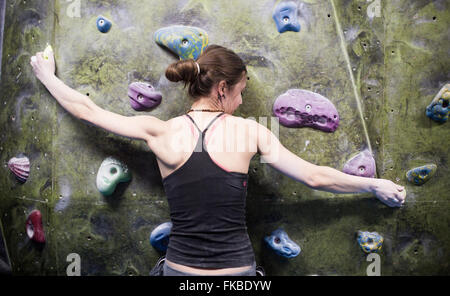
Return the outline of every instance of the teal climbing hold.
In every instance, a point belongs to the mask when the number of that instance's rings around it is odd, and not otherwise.
[[[116,159],[111,157],[107,157],[102,163],[97,174],[96,184],[98,189],[103,195],[107,196],[112,195],[118,183],[122,182],[126,182],[131,180],[131,174],[128,169],[127,166],[122,163]]]
[[[406,174],[407,180],[416,185],[422,185],[431,179],[434,175],[438,167],[434,164],[426,164],[426,165],[414,168],[408,171]]]
[[[192,59],[197,59],[207,46],[209,41],[206,31],[196,27],[182,26],[171,26],[162,28],[156,31],[154,35],[154,39],[156,43],[167,48],[178,56],[181,60]]]

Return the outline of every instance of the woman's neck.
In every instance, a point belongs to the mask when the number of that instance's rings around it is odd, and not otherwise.
[[[223,107],[219,103],[215,101],[210,98],[201,98],[192,104],[191,109],[198,110],[204,109],[215,110],[223,110]]]

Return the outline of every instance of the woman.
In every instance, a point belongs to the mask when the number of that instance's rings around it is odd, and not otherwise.
[[[245,201],[250,160],[257,153],[272,167],[293,179],[315,189],[338,193],[355,193],[372,192],[384,203],[391,207],[403,205],[405,198],[404,188],[386,179],[367,178],[349,175],[329,167],[318,166],[305,161],[286,149],[268,129],[253,120],[232,116],[233,112],[242,104],[242,95],[247,83],[247,72],[245,63],[232,51],[218,45],[209,45],[197,60],[178,61],[170,65],[166,71],[166,77],[173,82],[184,81],[194,102],[187,114],[164,121],[149,115],[127,117],[102,109],[86,96],[68,87],[54,75],[55,69],[53,54],[46,60],[40,52],[30,62],[37,77],[64,108],[76,117],[119,135],[144,140],[156,156],[169,204],[171,219],[173,224],[164,267],[164,275],[255,275],[255,260],[245,223]],[[229,149],[228,143],[239,143],[246,149]],[[235,133],[237,127],[247,133]]]

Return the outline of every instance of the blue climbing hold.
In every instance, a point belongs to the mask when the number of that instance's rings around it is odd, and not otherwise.
[[[168,246],[170,231],[171,233],[172,223],[170,222],[165,222],[156,227],[151,233],[150,236],[150,243],[153,247],[159,251],[164,252],[166,252]]]
[[[430,104],[426,107],[426,116],[433,120],[437,122],[443,123],[447,122],[450,110],[449,106],[450,94],[450,84],[445,84]]]
[[[382,236],[376,232],[360,231],[358,231],[357,236],[357,241],[361,249],[366,253],[377,252],[381,250],[382,246],[384,240]]]
[[[278,230],[273,231],[271,235],[264,238],[265,241],[270,248],[274,250],[276,254],[288,258],[292,258],[297,256],[301,251],[301,247],[290,239],[285,231],[281,229],[276,229]]]
[[[110,29],[113,23],[106,18],[102,16],[99,16],[96,22],[98,30],[103,33],[107,33]]]
[[[436,102],[432,102],[426,109],[426,115],[431,119],[437,122],[444,123],[448,120],[448,115],[450,110],[449,107],[449,100],[447,99],[443,99],[441,98],[440,100]]]
[[[204,30],[195,27],[181,26],[172,26],[158,29],[153,36],[156,43],[167,48],[174,53],[179,56],[181,60],[192,59],[197,59],[207,46],[209,41],[208,34]]]
[[[291,1],[287,2],[282,2],[277,5],[274,11],[272,16],[279,32],[282,33],[286,31],[291,31],[300,32],[300,25],[298,21],[297,14],[297,4]]]
[[[410,170],[406,173],[407,180],[416,185],[422,185],[428,181],[433,177],[437,170],[437,165],[430,163],[432,164],[427,164],[423,166],[417,167]]]

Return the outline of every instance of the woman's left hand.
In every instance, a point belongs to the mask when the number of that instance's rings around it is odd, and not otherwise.
[[[44,58],[43,52],[37,52],[36,55],[31,57],[30,64],[36,77],[43,83],[50,77],[54,75],[55,73],[55,62],[54,58],[53,51],[49,51],[48,54],[48,59]]]

